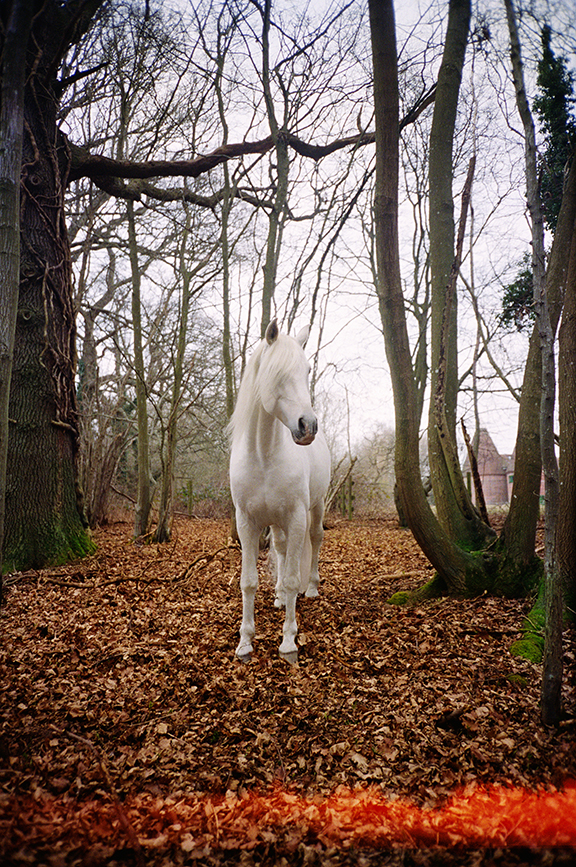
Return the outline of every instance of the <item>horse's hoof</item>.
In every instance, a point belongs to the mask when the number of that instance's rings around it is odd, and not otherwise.
[[[252,658],[252,654],[250,653],[242,654],[236,653],[236,658],[242,663],[247,664],[251,662]]]
[[[298,651],[285,652],[279,651],[280,657],[285,661],[290,664],[296,664],[298,661]]]

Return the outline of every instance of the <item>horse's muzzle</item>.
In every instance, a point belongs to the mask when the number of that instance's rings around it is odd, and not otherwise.
[[[316,418],[308,419],[301,417],[298,422],[298,429],[292,432],[294,442],[299,445],[309,445],[314,441],[318,428],[318,423]]]

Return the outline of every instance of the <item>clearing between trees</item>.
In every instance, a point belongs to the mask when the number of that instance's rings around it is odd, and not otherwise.
[[[171,544],[134,545],[129,524],[116,524],[96,531],[97,553],[73,565],[10,576],[0,619],[0,855],[1,864],[91,865],[102,864],[471,864],[572,863],[576,841],[575,701],[572,633],[567,634],[563,721],[558,729],[544,729],[539,719],[540,667],[510,654],[509,647],[521,636],[531,601],[482,598],[467,600],[443,599],[409,609],[386,603],[394,592],[420,586],[432,570],[408,531],[399,529],[396,520],[332,521],[321,552],[321,597],[298,600],[300,662],[292,667],[278,657],[283,612],[275,609],[264,553],[261,558],[253,661],[246,666],[234,658],[241,616],[240,551],[229,545],[227,521],[178,519]]]

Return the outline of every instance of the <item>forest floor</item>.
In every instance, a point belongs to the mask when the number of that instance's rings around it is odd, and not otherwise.
[[[483,597],[470,600],[443,599],[418,607],[405,608],[386,604],[393,592],[414,587],[431,576],[431,569],[408,531],[399,529],[396,520],[333,520],[321,551],[321,591],[318,599],[298,599],[300,662],[291,666],[278,657],[283,613],[275,608],[264,553],[261,559],[261,591],[257,594],[255,654],[249,665],[234,659],[241,616],[240,551],[228,544],[226,521],[181,519],[169,545],[133,544],[128,523],[97,530],[98,553],[73,565],[10,576],[0,618],[0,865],[22,865],[242,865],[572,864],[576,853],[576,700],[572,632],[567,632],[563,722],[558,729],[545,729],[538,718],[541,667],[510,655],[509,646],[519,637],[531,603]]]

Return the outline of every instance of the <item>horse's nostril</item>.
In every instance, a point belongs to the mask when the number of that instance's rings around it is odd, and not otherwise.
[[[307,425],[305,419],[301,416],[298,423],[300,433],[303,437],[307,432]]]

